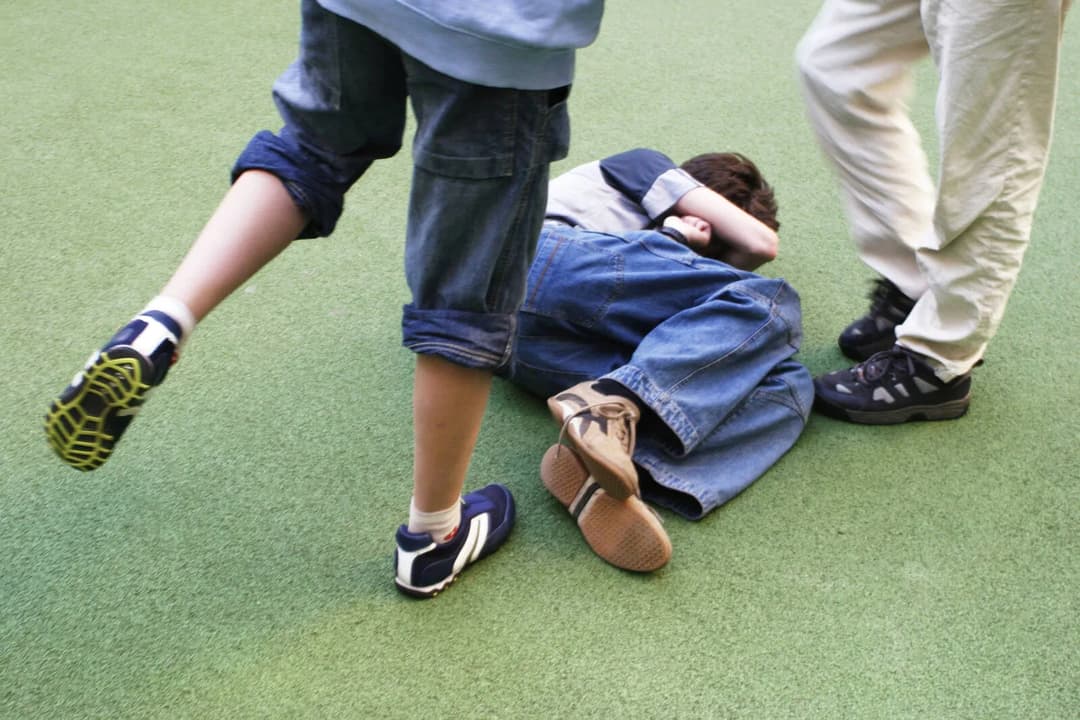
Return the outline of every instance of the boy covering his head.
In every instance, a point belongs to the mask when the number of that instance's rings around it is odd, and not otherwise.
[[[802,341],[799,296],[784,280],[764,277],[751,271],[775,257],[778,243],[774,193],[751,160],[734,153],[701,154],[680,167],[656,150],[636,149],[571,169],[551,182],[545,224],[529,274],[525,301],[518,312],[514,352],[499,374],[544,398],[561,429],[560,443],[549,448],[540,465],[544,486],[572,513],[590,546],[606,561],[626,569],[650,572],[669,560],[672,545],[650,504],[660,505],[690,519],[700,519],[755,481],[793,445],[804,427],[813,400],[812,377],[793,357]]]

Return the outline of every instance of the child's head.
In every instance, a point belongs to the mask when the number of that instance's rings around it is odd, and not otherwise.
[[[743,155],[736,153],[707,153],[693,157],[682,164],[681,168],[704,185],[726,198],[732,203],[773,230],[778,231],[777,206],[772,188],[764,179],[755,164]]]

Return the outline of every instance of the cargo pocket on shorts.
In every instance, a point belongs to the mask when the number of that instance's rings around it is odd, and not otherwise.
[[[530,269],[527,295],[521,307],[523,311],[583,328],[593,328],[602,324],[610,307],[619,297],[622,289],[623,263],[622,257],[588,241],[588,236],[580,237],[575,230],[544,230],[537,248],[537,255]]]

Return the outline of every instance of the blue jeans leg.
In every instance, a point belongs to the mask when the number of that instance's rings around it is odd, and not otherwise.
[[[585,378],[608,377],[632,389],[662,422],[659,427],[641,426],[637,459],[663,484],[690,495],[696,518],[732,495],[731,487],[744,488],[788,449],[801,430],[812,401],[809,373],[791,358],[801,342],[801,318],[797,293],[782,280],[765,278],[701,257],[659,233],[639,232],[618,236],[547,227],[542,234],[519,324],[517,348],[505,372],[508,378],[539,394],[548,395]],[[744,438],[746,426],[765,437],[771,427],[778,433],[769,450],[749,442],[746,451],[754,454],[730,480],[719,479],[722,468],[690,473],[729,442],[728,437]],[[690,474],[684,478],[677,468],[684,465]]]
[[[772,369],[757,386],[702,439],[692,451],[683,455],[673,454],[651,434],[639,434],[639,444],[633,460],[648,473],[643,475],[642,494],[645,499],[694,520],[700,519],[741,492],[766,472],[794,445],[804,429],[813,399],[812,377],[804,366],[793,360],[785,360]]]
[[[323,9],[315,0],[303,0],[299,57],[279,77],[273,86],[274,101],[285,124],[277,134],[266,131],[257,133],[237,160],[233,170],[234,178],[246,170],[261,169],[278,176],[309,220],[299,237],[317,237],[331,234],[342,211],[345,193],[377,159],[392,157],[400,149],[405,126],[407,90],[405,70],[400,51],[371,30]]]

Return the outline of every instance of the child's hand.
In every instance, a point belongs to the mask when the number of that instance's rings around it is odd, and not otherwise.
[[[701,254],[728,263],[734,267],[746,270],[753,270],[776,257],[779,245],[779,238],[776,232],[761,221],[739,208],[721,195],[706,187],[698,187],[685,194],[675,206],[675,212],[684,218],[689,215],[695,218],[707,218],[716,236],[714,241],[705,249],[693,248]]]
[[[666,217],[662,224],[679,232],[686,240],[687,246],[700,253],[708,246],[712,236],[712,229],[710,224],[702,218],[690,215],[676,216]]]

